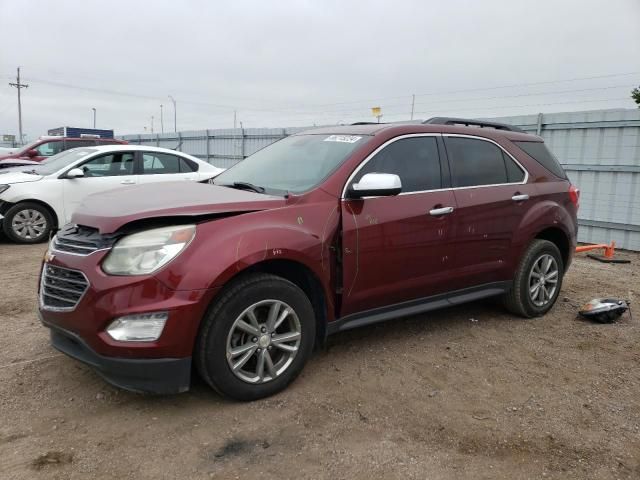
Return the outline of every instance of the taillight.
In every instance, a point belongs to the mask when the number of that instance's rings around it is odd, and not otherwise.
[[[580,191],[576,186],[572,185],[570,185],[569,192],[569,196],[572,202],[576,207],[577,209],[579,206],[579,201]]]

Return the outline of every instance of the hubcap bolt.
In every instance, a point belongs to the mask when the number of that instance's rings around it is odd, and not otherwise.
[[[257,337],[253,337],[252,340],[254,343],[258,341],[258,338]]]
[[[261,330],[261,332],[265,333],[266,331],[266,327],[262,327]]]
[[[257,348],[257,352],[261,352],[261,348]]]
[[[268,350],[272,350],[273,347],[270,345],[269,347],[268,345]]]

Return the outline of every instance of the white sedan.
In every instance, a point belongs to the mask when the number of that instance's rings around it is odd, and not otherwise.
[[[53,156],[37,165],[0,170],[0,221],[2,229],[8,238],[18,243],[34,243],[46,240],[50,232],[69,222],[73,212],[86,196],[107,190],[145,183],[182,180],[187,181],[206,181],[224,170],[187,154],[162,148],[132,145],[109,145],[107,146],[83,147],[65,151]]]

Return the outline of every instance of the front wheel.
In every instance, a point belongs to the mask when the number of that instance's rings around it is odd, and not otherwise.
[[[309,299],[299,287],[283,278],[266,274],[254,274],[236,281],[230,285],[205,316],[198,339],[195,354],[197,368],[204,380],[218,392],[233,399],[247,401],[266,397],[282,390],[297,377],[310,355],[313,348],[315,329],[315,315]]]
[[[504,295],[503,300],[506,308],[511,312],[526,318],[541,316],[548,312],[553,306],[559,294],[564,274],[564,267],[561,254],[557,246],[550,241],[536,239],[530,245],[522,258],[514,279],[512,289]]]
[[[8,210],[3,221],[3,229],[8,238],[18,243],[24,243],[28,244],[37,243],[47,240],[53,227],[53,218],[50,212],[40,204],[31,202],[23,202],[15,205]]]

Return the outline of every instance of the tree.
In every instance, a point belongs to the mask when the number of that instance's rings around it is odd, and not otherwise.
[[[638,106],[640,109],[640,87],[636,88],[634,88],[631,93],[631,96],[635,102]]]

